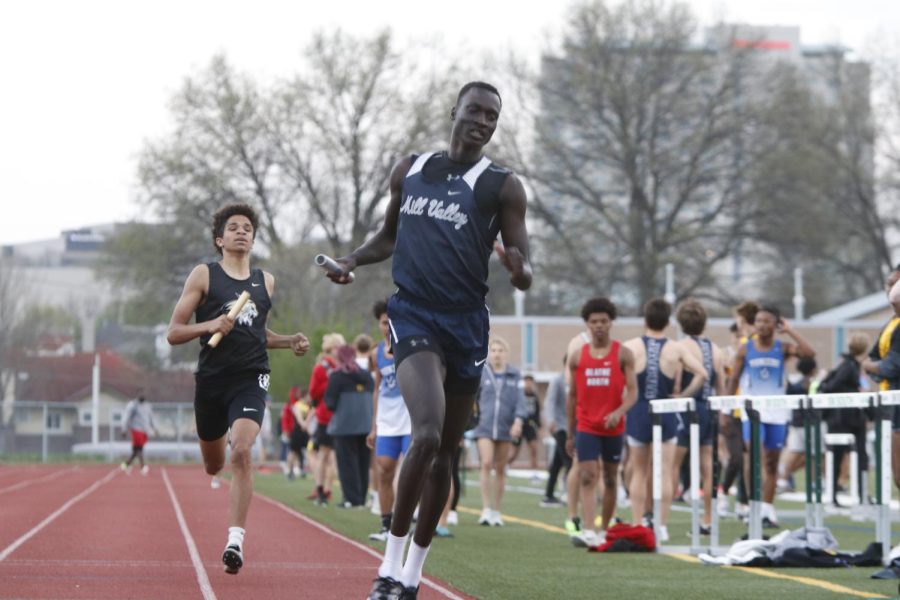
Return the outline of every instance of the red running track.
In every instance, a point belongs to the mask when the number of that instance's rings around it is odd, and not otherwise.
[[[0,599],[210,599],[270,600],[307,598],[328,599],[365,598],[380,561],[380,555],[372,549],[347,538],[266,497],[256,496],[250,509],[245,542],[245,566],[237,576],[224,574],[220,559],[227,535],[227,488],[210,490],[208,477],[197,467],[152,467],[149,476],[127,475],[110,467],[1,467],[0,472]],[[442,598],[469,598],[446,584],[429,579],[422,584],[419,597],[426,600]]]

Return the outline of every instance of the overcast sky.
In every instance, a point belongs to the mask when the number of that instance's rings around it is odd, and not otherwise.
[[[138,217],[133,201],[137,153],[145,140],[160,136],[170,127],[166,104],[185,76],[206,65],[215,52],[224,52],[235,66],[265,81],[298,70],[301,52],[313,31],[339,26],[352,33],[369,33],[390,25],[401,42],[408,37],[441,36],[447,45],[472,44],[479,48],[501,50],[510,45],[537,58],[546,35],[560,30],[564,17],[563,3],[507,0],[458,0],[454,2],[337,0],[318,2],[263,0],[158,0],[154,1],[30,0],[0,4],[0,203],[7,212],[0,234],[0,245],[58,237],[60,230]],[[869,0],[690,0],[704,25],[720,19],[759,25],[800,25],[802,43],[840,42],[863,55],[883,38],[897,35],[900,28],[900,3]]]

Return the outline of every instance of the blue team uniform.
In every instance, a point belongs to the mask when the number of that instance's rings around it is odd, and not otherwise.
[[[664,338],[653,338],[646,336],[642,336],[646,354],[646,365],[644,370],[637,375],[638,385],[638,399],[634,406],[628,411],[626,419],[626,434],[631,441],[646,444],[652,443],[652,424],[649,400],[670,398],[674,389],[674,379],[666,376],[660,370],[660,358],[663,347],[669,341]],[[662,436],[663,441],[667,441],[676,436],[678,432],[678,419],[675,413],[661,414]]]
[[[388,311],[397,365],[412,353],[425,350],[437,352],[448,369],[444,387],[451,392],[470,393],[477,390],[488,351],[489,312],[483,301],[487,292],[488,264],[499,229],[499,189],[509,172],[494,166],[486,156],[474,164],[454,163],[443,153],[425,153],[415,158],[403,183],[392,269],[393,280],[399,289],[389,302]],[[437,164],[441,167],[440,177],[434,175]]]
[[[695,336],[690,337],[699,344],[702,354],[702,363],[708,374],[708,378],[694,396],[699,428],[700,445],[713,445],[713,428],[709,408],[708,400],[716,383],[717,375],[714,368],[712,342],[707,338],[702,338]],[[681,421],[681,429],[678,436],[678,446],[689,447],[689,424],[687,413],[678,413]],[[694,378],[692,373],[684,371],[682,375],[682,389],[686,388]]]
[[[741,388],[741,393],[751,396],[774,395],[781,395],[785,393],[785,374],[784,353],[781,341],[776,339],[771,350],[762,351],[757,348],[752,337],[746,341],[746,354],[744,362],[743,373],[746,377],[746,388]],[[760,410],[761,427],[760,432],[763,445],[766,449],[780,449],[784,446],[790,414],[789,410],[770,410]],[[743,436],[746,442],[750,439],[750,423],[746,419],[743,424]]]

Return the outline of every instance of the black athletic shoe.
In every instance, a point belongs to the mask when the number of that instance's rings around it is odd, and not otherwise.
[[[762,525],[764,529],[779,529],[780,527],[779,523],[768,518],[767,516],[762,519]]]
[[[222,559],[225,572],[231,574],[237,574],[243,565],[243,560],[242,549],[237,545],[228,545],[224,551]]]
[[[398,597],[398,600],[416,600],[419,586],[414,587],[403,587]]]
[[[373,581],[372,588],[366,600],[396,600],[402,592],[403,588],[402,584],[393,578],[380,576]]]

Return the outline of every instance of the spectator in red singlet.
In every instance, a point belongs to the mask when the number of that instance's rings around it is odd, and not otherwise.
[[[313,447],[318,454],[315,473],[316,485],[316,504],[326,506],[329,498],[334,469],[329,469],[333,462],[333,438],[325,431],[333,413],[329,410],[324,401],[324,397],[330,375],[336,366],[336,357],[338,349],[346,343],[342,335],[338,333],[331,333],[323,336],[323,356],[313,369],[310,382],[309,394],[313,402],[317,421],[317,427],[314,434]]]
[[[584,529],[582,540],[589,549],[600,545],[614,513],[617,494],[617,473],[623,450],[625,415],[637,400],[637,384],[633,352],[610,338],[612,324],[617,315],[616,306],[606,298],[592,298],[582,307],[581,315],[590,333],[590,342],[582,345],[580,350],[569,354],[568,363],[571,379],[567,403],[568,430],[569,434],[566,444],[568,454],[577,453]],[[602,530],[599,536],[595,529],[596,496],[595,489],[601,464],[604,489],[602,504]]]

